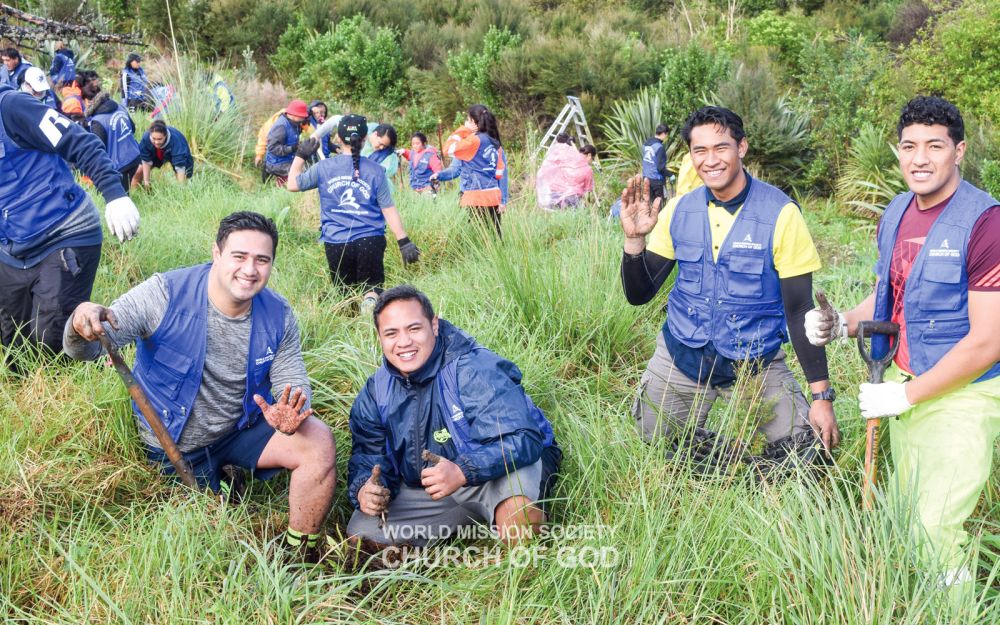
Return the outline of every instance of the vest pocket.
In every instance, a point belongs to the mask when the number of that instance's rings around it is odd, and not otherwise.
[[[169,347],[161,344],[157,349],[153,358],[156,365],[151,373],[155,378],[159,387],[163,389],[168,396],[164,399],[175,400],[193,364],[193,359],[184,354]]]
[[[962,306],[966,289],[960,285],[962,278],[962,267],[959,263],[949,262],[926,262],[921,275],[919,304],[921,309],[929,311],[952,311],[957,310]]]
[[[726,286],[727,291],[732,297],[743,298],[758,298],[763,295],[762,280],[762,275],[764,267],[764,258],[759,256],[752,256],[732,254],[727,259],[728,275]]]
[[[703,246],[677,242],[675,246],[675,253],[678,269],[676,284],[681,289],[690,293],[697,294],[701,292],[702,273],[703,267],[702,259],[704,252]]]

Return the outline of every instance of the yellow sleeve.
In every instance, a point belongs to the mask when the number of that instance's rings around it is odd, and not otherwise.
[[[675,259],[674,250],[669,228],[673,213],[681,196],[675,196],[669,200],[664,208],[660,211],[657,223],[649,237],[647,245],[648,250],[658,255],[671,260]]]
[[[677,177],[676,192],[678,196],[687,193],[703,184],[695,169],[689,152],[685,152],[680,165]]]
[[[817,271],[822,267],[819,256],[800,210],[795,204],[790,203],[784,206],[779,216],[775,227],[774,250],[774,265],[780,278],[789,278]]]

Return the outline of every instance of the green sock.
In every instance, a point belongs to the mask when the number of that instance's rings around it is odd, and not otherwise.
[[[286,529],[285,538],[285,543],[292,547],[299,547],[304,541],[307,548],[314,548],[317,544],[320,534],[306,534],[293,529],[290,527]]]

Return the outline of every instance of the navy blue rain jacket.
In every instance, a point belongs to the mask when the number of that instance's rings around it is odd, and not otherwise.
[[[478,345],[470,336],[441,318],[436,344],[430,360],[406,379],[388,362],[383,363],[396,380],[386,413],[387,428],[383,426],[375,398],[374,376],[370,377],[352,405],[349,422],[352,438],[352,453],[348,466],[348,497],[358,510],[357,493],[368,479],[375,464],[381,464],[383,480],[394,498],[403,482],[412,487],[421,487],[420,473],[426,467],[420,456],[424,448],[455,462],[462,470],[469,486],[482,484],[508,474],[512,467],[528,466],[539,460],[543,449],[543,436],[529,410],[521,383],[522,374],[515,364]],[[453,441],[437,442],[433,434],[447,428],[445,421],[451,414],[443,414],[436,397],[437,392],[436,376],[445,364],[456,359],[459,391],[471,438],[484,446],[460,455]]]

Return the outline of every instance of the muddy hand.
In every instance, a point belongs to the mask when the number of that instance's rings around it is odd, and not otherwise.
[[[381,476],[381,464],[376,464],[373,468],[370,477],[362,486],[358,493],[358,501],[361,512],[370,516],[380,516],[379,527],[383,528],[387,520],[386,512],[390,497],[390,492],[383,484]]]
[[[301,388],[296,388],[294,392],[291,391],[291,384],[286,384],[284,389],[276,404],[268,404],[262,396],[254,394],[254,400],[262,412],[267,422],[277,430],[286,435],[293,435],[304,420],[313,414],[313,408],[304,409],[307,398]]]
[[[422,453],[421,457],[423,461],[428,462],[435,466],[441,462],[442,457],[430,451],[425,449]]]

